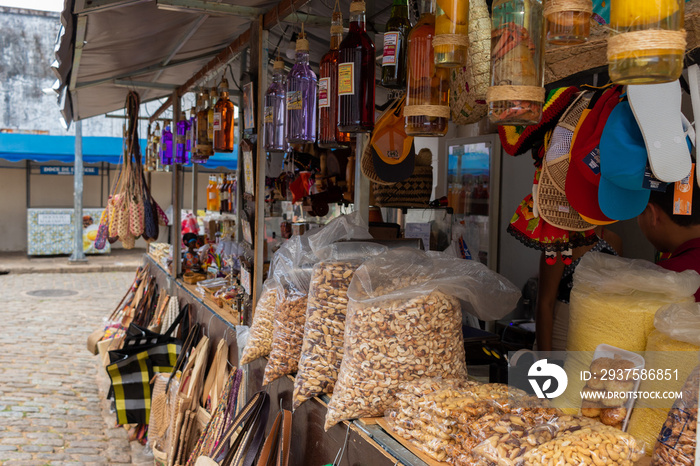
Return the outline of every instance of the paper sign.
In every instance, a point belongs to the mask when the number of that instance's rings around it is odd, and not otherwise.
[[[693,181],[694,164],[693,164],[689,175],[682,180],[675,183],[674,194],[674,200],[673,215],[691,215],[692,211]]]
[[[597,146],[593,151],[583,158],[583,162],[590,168],[594,175],[600,174],[600,151]]]
[[[406,223],[405,230],[405,238],[418,238],[422,240],[423,246],[426,251],[430,249],[431,227],[430,223]]]
[[[252,296],[251,277],[250,273],[245,267],[241,267],[241,284],[244,289],[246,294],[250,296],[251,294]]]
[[[43,226],[71,225],[71,214],[37,214],[37,224]]]
[[[645,169],[644,178],[642,184],[642,188],[656,191],[665,192],[667,188],[668,184],[659,180],[654,176],[652,171],[648,162]]]

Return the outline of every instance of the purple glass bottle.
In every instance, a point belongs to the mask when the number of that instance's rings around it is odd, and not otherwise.
[[[315,143],[316,135],[317,103],[317,78],[309,65],[309,42],[306,40],[302,25],[302,31],[296,43],[296,62],[287,78],[286,91],[286,107],[287,143]]]
[[[190,117],[188,123],[186,143],[186,163],[190,163],[192,159],[193,150],[196,146],[196,115],[197,111],[196,107],[192,107],[190,113]]]
[[[161,159],[162,165],[172,165],[173,161],[173,135],[170,128],[170,125],[166,125],[162,133],[161,140]]]
[[[181,112],[180,119],[177,124],[177,129],[175,139],[176,149],[176,153],[174,162],[180,164],[186,163],[186,137],[189,125],[189,121],[187,120],[185,112]]]
[[[285,151],[287,146],[285,138],[285,87],[284,62],[280,60],[274,61],[274,69],[272,81],[265,95],[264,118],[264,147],[266,151]]]

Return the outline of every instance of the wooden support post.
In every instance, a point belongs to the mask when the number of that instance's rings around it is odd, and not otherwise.
[[[171,273],[172,277],[176,278],[181,275],[181,236],[182,232],[181,223],[181,195],[182,189],[180,171],[182,168],[180,164],[173,163],[172,168],[172,200],[173,212],[171,230],[171,236],[173,256],[173,263]],[[172,96],[173,108],[172,131],[174,135],[177,130],[177,125],[180,115],[180,99],[175,89]],[[174,161],[176,157],[176,148],[177,144],[173,143],[172,146],[173,153],[172,155]]]
[[[256,131],[258,135],[256,147],[257,153],[255,168],[255,204],[254,251],[253,300],[253,314],[262,289],[264,264],[265,220],[265,187],[266,165],[266,153],[264,149],[263,138],[264,113],[262,107],[264,103],[264,97],[267,87],[267,75],[268,53],[266,46],[267,42],[268,32],[263,30],[263,15],[257,21],[253,26],[251,37],[251,68],[253,75],[257,77],[255,86],[256,94],[255,104],[256,116]]]
[[[356,134],[355,165],[354,203],[354,209],[358,212],[363,221],[367,223],[369,216],[369,179],[362,174],[361,165],[362,156],[369,141],[369,134],[363,133]]]

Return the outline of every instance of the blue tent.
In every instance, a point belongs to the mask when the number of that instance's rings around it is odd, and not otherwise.
[[[43,135],[8,133],[0,133],[0,158],[13,162],[24,160],[31,160],[37,162],[51,162],[74,163],[75,136],[65,136]],[[120,164],[123,145],[123,139],[114,137],[83,137],[83,158],[85,163],[92,163],[107,162],[113,164]],[[202,167],[214,169],[222,167],[228,170],[237,170],[237,149],[235,145],[233,153],[217,153]],[[146,140],[140,139],[142,151],[146,144]]]

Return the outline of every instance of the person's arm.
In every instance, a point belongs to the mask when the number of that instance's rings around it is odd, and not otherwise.
[[[536,332],[537,346],[539,351],[552,351],[552,340],[554,316],[554,309],[560,281],[565,267],[562,261],[558,259],[554,265],[548,265],[545,261],[545,255],[543,252],[540,259],[538,291],[536,314]]]

